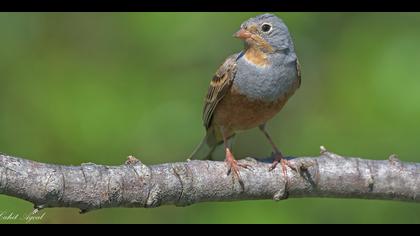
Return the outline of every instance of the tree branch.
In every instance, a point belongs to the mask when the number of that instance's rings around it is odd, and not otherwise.
[[[387,160],[366,160],[358,158],[346,158],[327,151],[321,146],[321,155],[317,157],[303,157],[290,159],[289,164],[296,169],[287,168],[287,182],[282,173],[280,166],[272,171],[268,171],[270,164],[268,160],[260,161],[249,158],[239,161],[251,164],[252,170],[240,169],[242,184],[232,175],[227,175],[227,167],[224,162],[214,161],[191,161],[147,166],[131,156],[122,166],[106,166],[89,163],[78,166],[66,166],[45,164],[0,154],[0,193],[33,202],[36,209],[51,207],[69,207],[80,208],[82,213],[95,209],[115,207],[157,207],[161,205],[173,204],[180,206],[209,201],[224,201],[268,199],[280,200],[292,197],[322,197],[380,199],[420,202],[420,163],[407,163],[399,161],[394,154]]]

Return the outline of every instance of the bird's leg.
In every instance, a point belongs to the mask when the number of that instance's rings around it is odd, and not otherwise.
[[[268,132],[267,132],[265,128],[265,124],[263,124],[259,126],[259,129],[263,132],[265,136],[268,140],[274,150],[275,157],[273,162],[269,169],[270,171],[274,169],[280,163],[281,163],[283,175],[286,176],[287,176],[287,169],[286,165],[289,166],[288,162],[284,157],[280,150],[276,146]]]
[[[225,150],[226,157],[225,158],[225,162],[228,164],[229,168],[228,174],[231,173],[233,173],[240,181],[239,167],[242,167],[247,169],[250,168],[250,165],[246,164],[238,163],[234,157],[234,156],[231,150],[230,144],[227,139],[227,135],[224,128],[222,127],[221,126],[221,131],[223,138]]]

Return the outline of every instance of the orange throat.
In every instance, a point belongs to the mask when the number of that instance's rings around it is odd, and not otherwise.
[[[249,62],[261,67],[264,67],[268,65],[269,63],[267,54],[255,47],[251,46],[246,51],[244,55],[245,59]]]

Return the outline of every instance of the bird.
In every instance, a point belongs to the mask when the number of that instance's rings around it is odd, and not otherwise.
[[[274,142],[266,128],[266,123],[276,115],[284,106],[289,99],[301,85],[301,70],[292,39],[287,26],[282,19],[271,13],[266,13],[251,18],[243,22],[238,30],[233,36],[245,42],[243,50],[228,57],[218,69],[212,79],[205,98],[202,117],[204,126],[206,130],[206,135],[188,159],[212,159],[213,151],[223,143],[225,152],[225,161],[228,166],[228,172],[240,177],[239,167],[249,169],[250,165],[237,162],[232,152],[232,139],[239,132],[258,127],[273,148],[274,160],[269,169],[273,170],[280,162],[285,175],[288,163],[280,150]]]

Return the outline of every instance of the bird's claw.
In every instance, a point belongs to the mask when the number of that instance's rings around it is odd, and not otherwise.
[[[232,171],[234,174],[234,175],[240,177],[239,171],[239,167],[249,170],[253,170],[254,168],[253,169],[252,165],[244,163],[238,163],[238,161],[228,158],[230,159],[226,159],[225,161],[227,164],[229,168],[228,173],[227,172],[228,176]]]
[[[287,176],[287,166],[291,167],[290,166],[290,165],[288,161],[286,159],[282,158],[279,160],[275,159],[269,168],[269,171],[271,171],[275,169],[280,162],[282,169],[282,171],[284,176]]]

